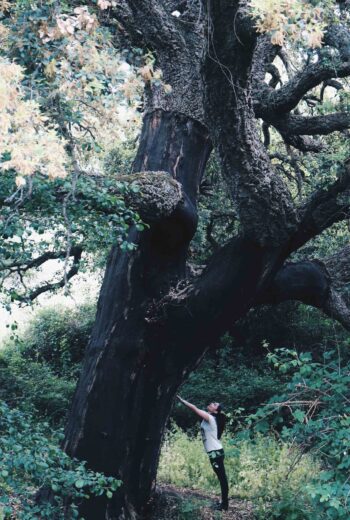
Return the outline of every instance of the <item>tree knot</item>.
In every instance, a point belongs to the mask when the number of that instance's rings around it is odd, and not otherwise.
[[[118,180],[134,184],[134,189],[130,190],[125,197],[127,204],[141,216],[142,220],[148,223],[153,223],[170,216],[178,205],[183,199],[183,192],[181,184],[171,177],[170,173],[163,171],[145,171],[127,175],[119,176]]]

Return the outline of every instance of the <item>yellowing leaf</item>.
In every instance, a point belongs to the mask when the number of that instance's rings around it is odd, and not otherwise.
[[[56,71],[56,61],[57,60],[53,59],[46,65],[45,70],[45,74],[48,78],[52,78],[55,77]]]

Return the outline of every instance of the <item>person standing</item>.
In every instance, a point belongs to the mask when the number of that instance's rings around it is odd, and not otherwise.
[[[221,404],[217,402],[210,403],[207,407],[207,412],[198,408],[194,405],[185,400],[178,395],[179,401],[190,409],[200,417],[202,418],[201,427],[201,434],[205,450],[208,454],[211,465],[219,481],[221,489],[221,502],[218,507],[219,510],[228,511],[228,483],[224,463],[225,454],[220,439],[224,429],[226,421],[226,417],[223,412]]]

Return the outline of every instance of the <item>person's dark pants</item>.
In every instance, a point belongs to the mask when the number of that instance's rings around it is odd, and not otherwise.
[[[224,450],[216,450],[208,452],[209,458],[211,465],[219,480],[221,489],[222,503],[223,506],[226,507],[228,506],[228,483],[224,463]]]

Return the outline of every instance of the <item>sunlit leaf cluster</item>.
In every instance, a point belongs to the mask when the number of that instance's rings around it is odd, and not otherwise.
[[[23,89],[20,83],[24,76],[23,68],[16,64],[0,57],[0,152],[10,154],[10,159],[1,163],[1,169],[6,170],[12,169],[17,172],[16,183],[18,187],[25,185],[25,176],[30,176],[37,172],[43,173],[51,178],[63,177],[67,174],[66,167],[68,157],[65,148],[65,141],[57,132],[55,126],[49,123],[47,117],[41,113],[39,104],[35,100],[25,99]]]
[[[294,42],[303,43],[306,47],[313,48],[321,47],[323,37],[332,2],[307,1],[299,0],[251,0],[249,3],[252,14],[256,20],[256,27],[259,33],[267,33],[271,35],[271,40],[273,44],[283,46],[288,40]]]

